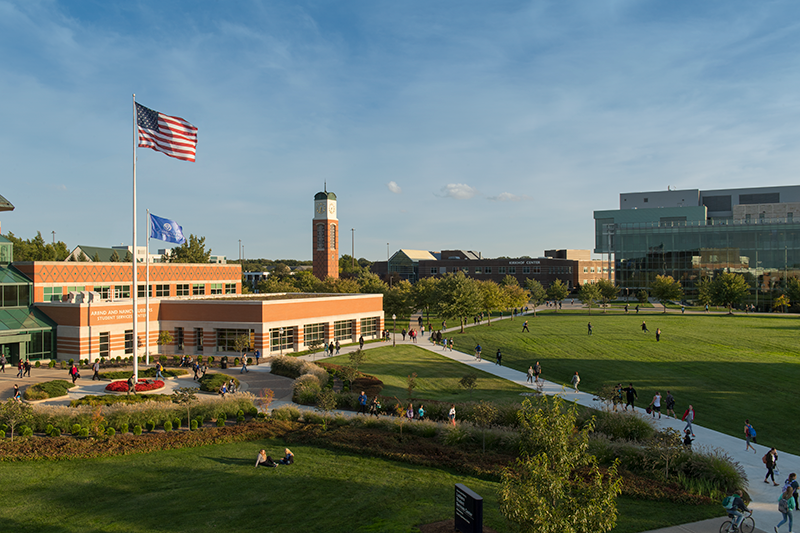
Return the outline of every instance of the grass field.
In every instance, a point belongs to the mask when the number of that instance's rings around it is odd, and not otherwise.
[[[639,395],[637,405],[645,407],[658,390],[663,396],[670,389],[678,402],[675,409],[681,417],[690,402],[695,407],[697,424],[733,435],[741,435],[745,417],[757,428],[759,443],[800,454],[800,446],[786,425],[800,417],[800,407],[796,395],[800,374],[798,343],[800,336],[800,319],[785,315],[766,316],[726,315],[641,313],[602,312],[595,310],[591,312],[541,312],[537,315],[468,328],[464,334],[455,334],[457,349],[470,353],[476,344],[481,343],[485,357],[491,357],[499,347],[503,354],[503,364],[522,371],[538,360],[542,366],[544,379],[567,384],[575,370],[581,374],[581,390],[591,392],[608,383],[633,383]],[[409,368],[392,368],[392,375],[405,377]],[[529,321],[530,333],[521,333],[524,319]],[[655,342],[655,328],[662,328],[661,342]],[[651,333],[642,333],[640,326],[644,319]],[[593,323],[593,336],[587,335],[587,322]],[[372,373],[383,379],[381,373],[374,369]]]
[[[257,531],[282,532],[408,532],[418,525],[453,517],[453,484],[462,482],[484,497],[485,524],[500,531],[508,530],[497,506],[498,483],[459,475],[451,472],[305,446],[291,446],[297,460],[293,466],[254,469],[255,454],[263,446],[272,456],[281,455],[285,444],[278,440],[219,445],[114,458],[73,461],[8,463],[2,465],[4,486],[13,487],[15,492],[0,510],[0,520],[4,531],[25,532],[184,532]],[[678,522],[688,522],[718,515],[718,505],[690,507],[620,498],[619,504],[623,514],[616,532],[631,533]]]
[[[358,369],[364,373],[374,375],[384,382],[384,388],[381,394],[385,396],[395,396],[401,400],[407,397],[407,376],[413,372],[417,372],[416,385],[412,396],[429,400],[460,402],[473,400],[504,401],[522,401],[521,392],[531,392],[526,388],[487,373],[472,370],[441,355],[409,345],[398,345],[394,348],[388,346],[367,350],[366,360]],[[471,394],[459,385],[459,380],[467,374],[478,374],[477,386]],[[350,365],[347,354],[324,359],[335,364]],[[427,337],[424,342],[428,344]]]

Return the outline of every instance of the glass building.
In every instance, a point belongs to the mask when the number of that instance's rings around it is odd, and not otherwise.
[[[713,277],[721,271],[743,274],[752,288],[746,303],[765,309],[771,306],[771,299],[784,288],[787,279],[800,276],[800,221],[794,215],[800,212],[800,186],[719,191],[674,191],[624,194],[620,196],[621,210],[595,211],[595,253],[611,254],[616,268],[616,278],[622,294],[632,296],[641,289],[648,289],[657,275],[668,275],[681,282],[687,299],[693,299],[697,293],[697,282],[704,277]]]

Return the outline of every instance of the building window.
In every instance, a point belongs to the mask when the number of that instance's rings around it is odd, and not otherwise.
[[[492,267],[490,266],[486,266],[484,269],[484,273],[487,274],[491,274],[492,272]]]
[[[184,327],[176,327],[175,329],[174,342],[177,350],[184,351]]]
[[[192,295],[205,295],[206,293],[206,288],[204,284],[193,284],[192,287]]]
[[[482,268],[480,266],[476,266],[474,272],[476,274],[482,274]]]
[[[431,275],[435,275],[439,272],[438,271],[437,267],[431,267],[430,269],[430,273]]]
[[[531,272],[531,268],[528,266],[523,266],[522,271],[523,274],[530,274]]]
[[[585,267],[584,265],[583,269],[583,273],[588,273],[588,267]]]
[[[213,283],[211,284],[210,285],[210,293],[211,295],[215,295],[222,294],[223,292],[223,284],[221,283]]]
[[[236,340],[239,336],[244,335],[250,339],[250,344],[252,347],[253,341],[253,330],[245,329],[216,329],[216,352],[236,352]]]
[[[283,328],[274,328],[270,329],[270,351],[294,351],[294,327],[285,327]]]
[[[225,294],[236,294],[236,285],[235,283],[231,283],[229,284],[225,284]]]
[[[121,286],[114,286],[114,298],[117,299],[130,298],[130,285],[125,285]]]
[[[793,214],[792,212],[788,212],[786,217],[787,223],[793,223]]]
[[[111,290],[111,286],[95,286],[93,291],[99,293],[101,299],[110,299]]]
[[[469,267],[461,267],[462,272],[464,272],[466,274],[470,273],[469,272]]]
[[[324,230],[324,224],[317,224],[316,228],[317,238],[317,250],[324,250],[325,239]]]
[[[440,266],[439,271],[441,274],[445,274],[447,272],[447,268],[445,267],[441,267]]]
[[[337,249],[336,236],[336,225],[334,224],[330,224],[330,246],[332,250],[333,250]]]
[[[515,275],[516,273],[516,267],[514,266],[509,266],[508,269],[508,274]]]
[[[128,355],[133,355],[134,351],[133,344],[133,330],[125,330],[124,338],[125,354]]]
[[[567,268],[569,274],[572,274],[573,272],[573,267],[571,266]]]
[[[30,333],[31,337],[30,340],[25,342],[26,350],[26,355],[29,360],[35,360],[48,359],[52,358],[52,337],[50,331],[34,331]]]
[[[189,284],[177,284],[176,287],[176,295],[179,296],[189,296],[190,294],[190,288]]]
[[[362,318],[360,322],[361,324],[361,335],[363,336],[368,335],[377,336],[378,332],[379,317],[369,317],[367,318]]]
[[[61,301],[62,297],[62,293],[63,287],[44,287],[44,302],[57,301]]]
[[[196,351],[201,352],[203,351],[203,328],[194,328],[195,339],[195,343]]]
[[[304,326],[304,340],[306,347],[316,342],[325,343],[325,323],[317,323],[315,324],[309,324]]]
[[[340,321],[334,321],[334,340],[352,340],[352,336],[353,320],[344,320]]]
[[[99,356],[102,358],[108,359],[110,354],[110,332],[101,332],[99,335]]]
[[[500,268],[499,266],[498,273],[502,275],[505,274],[506,274],[506,267],[502,266]]]
[[[166,297],[170,296],[170,288],[169,284],[157,284],[155,287],[155,297]]]
[[[147,296],[146,293],[145,285],[138,285],[137,291],[138,297],[143,298]],[[152,289],[154,288],[150,284],[149,289],[149,297],[153,295]]]

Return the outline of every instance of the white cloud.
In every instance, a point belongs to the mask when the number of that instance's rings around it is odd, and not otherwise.
[[[442,196],[449,197],[459,200],[464,200],[469,199],[476,195],[478,191],[474,188],[465,184],[455,184],[451,183],[442,188]]]
[[[494,197],[490,197],[487,199],[494,201],[516,201],[531,200],[532,198],[526,195],[516,195],[506,192],[504,192]]]
[[[400,194],[402,191],[401,187],[394,181],[387,182],[387,186],[390,191],[395,194]]]

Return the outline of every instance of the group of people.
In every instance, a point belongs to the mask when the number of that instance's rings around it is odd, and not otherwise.
[[[267,455],[265,449],[261,449],[258,454],[255,466],[256,468],[260,467],[276,467],[280,465],[290,465],[294,463],[294,455],[289,448],[285,448],[284,453],[284,457],[278,461],[274,461],[271,457]]]
[[[325,344],[324,349],[324,355],[327,356],[339,355],[341,347],[340,343],[337,339],[335,342],[330,342],[329,344]],[[361,347],[363,347],[363,336],[360,340]]]
[[[365,391],[361,391],[358,400],[358,409],[355,415],[362,414],[366,416],[373,415],[378,419],[381,412],[381,404],[378,395],[374,396],[370,403]],[[416,420],[421,421],[425,419],[425,409],[421,403],[416,410],[411,402],[408,406],[403,415],[409,420]],[[452,404],[448,414],[448,422],[455,426],[455,405]]]
[[[232,377],[227,383],[223,383],[218,392],[223,398],[226,394],[232,394],[236,392],[236,383]]]

